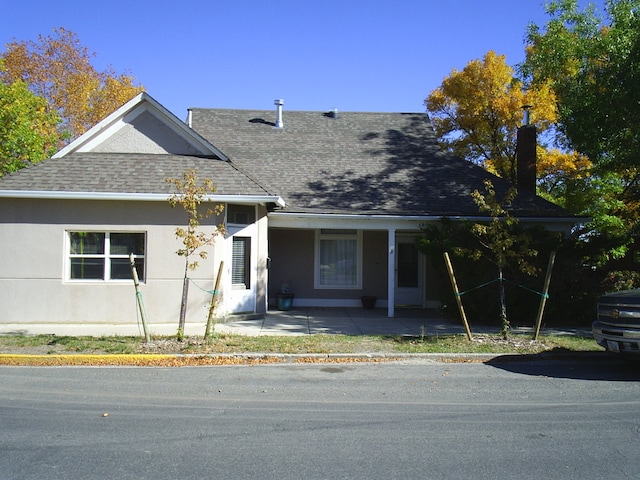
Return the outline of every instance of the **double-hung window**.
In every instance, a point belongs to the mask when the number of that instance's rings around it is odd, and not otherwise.
[[[145,278],[145,256],[146,244],[145,233],[137,232],[107,232],[85,231],[68,231],[68,280],[98,281],[127,280],[132,278],[129,256],[133,252],[139,279],[143,282]]]
[[[316,232],[315,267],[315,288],[324,289],[355,289],[362,288],[362,232],[357,230],[343,229],[321,229]]]

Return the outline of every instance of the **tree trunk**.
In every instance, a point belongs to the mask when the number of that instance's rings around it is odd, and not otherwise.
[[[502,267],[500,264],[499,269],[499,278],[500,300],[500,309],[501,307],[500,315],[502,327],[501,329],[501,333],[505,341],[508,337],[510,326],[507,315],[506,300],[503,273]]]

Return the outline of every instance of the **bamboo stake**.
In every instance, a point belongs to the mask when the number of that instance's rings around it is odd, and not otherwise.
[[[537,340],[539,335],[543,314],[548,296],[548,293],[552,271],[555,259],[556,252],[552,250],[549,260],[545,279],[540,303],[535,325],[535,329],[533,337],[533,340]]]
[[[444,257],[447,268],[456,299],[465,329],[468,340],[472,341],[472,335],[470,329],[463,306],[460,296],[451,261],[447,252],[445,252]]]
[[[130,253],[129,257],[132,274],[136,295],[137,302],[141,317],[141,320],[143,327],[146,344],[150,342],[150,336],[147,327],[146,318],[146,314],[143,303],[142,298],[142,294],[140,290],[139,280],[137,272],[133,253]]]
[[[224,265],[224,261],[221,261],[218,271],[210,306],[209,310],[207,323],[204,338],[208,338],[211,332],[213,315],[215,309],[217,305],[217,301],[219,297],[219,288]]]

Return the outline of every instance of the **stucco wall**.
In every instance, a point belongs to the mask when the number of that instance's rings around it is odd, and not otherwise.
[[[190,155],[196,155],[201,153],[191,146],[186,140],[176,133],[154,115],[147,111],[142,113],[135,118],[132,123],[126,123],[115,133],[91,149],[95,152],[116,153],[154,153],[159,154],[168,153]]]
[[[172,209],[166,202],[124,202],[0,199],[0,308],[0,321],[7,323],[136,323],[138,316],[133,281],[93,282],[67,280],[66,265],[66,231],[71,230],[124,231],[146,232],[146,278],[141,288],[149,323],[178,323],[185,259],[174,252],[181,246],[175,235],[175,227],[184,225],[184,212],[178,208]],[[200,260],[200,267],[188,275],[195,282],[190,285],[187,321],[198,322],[206,321],[210,296],[205,290],[212,290],[219,263],[225,256],[226,241],[220,236],[206,260]],[[207,227],[211,232],[220,219],[209,219]]]
[[[269,255],[271,259],[271,268],[269,272],[269,287],[270,303],[275,305],[275,299],[283,284],[288,284],[298,300],[353,300],[355,305],[359,304],[359,300],[362,295],[374,295],[382,299],[387,299],[387,233],[378,231],[363,231],[363,284],[362,289],[314,289],[314,280],[315,230],[271,229],[269,233]],[[318,301],[316,305],[322,305],[322,301]]]
[[[313,298],[314,292],[313,283],[314,253],[314,230],[270,229],[269,234],[269,255],[270,259],[269,282],[269,300],[271,304],[275,303],[275,299],[283,284],[289,285],[293,293],[300,298],[305,297]]]

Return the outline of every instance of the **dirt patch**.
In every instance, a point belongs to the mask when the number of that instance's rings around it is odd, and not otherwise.
[[[522,351],[546,349],[548,346],[538,340],[534,340],[519,336],[511,336],[506,339],[495,335],[475,335],[472,340],[472,343],[479,346],[485,345],[493,349],[499,347],[511,350],[515,352]]]
[[[179,341],[176,339],[169,339],[153,340],[148,343],[142,343],[139,348],[140,353],[169,353],[173,354],[182,353],[190,351],[199,351],[206,350],[207,346],[207,342],[202,338],[193,337],[195,338],[187,337],[183,341]]]

